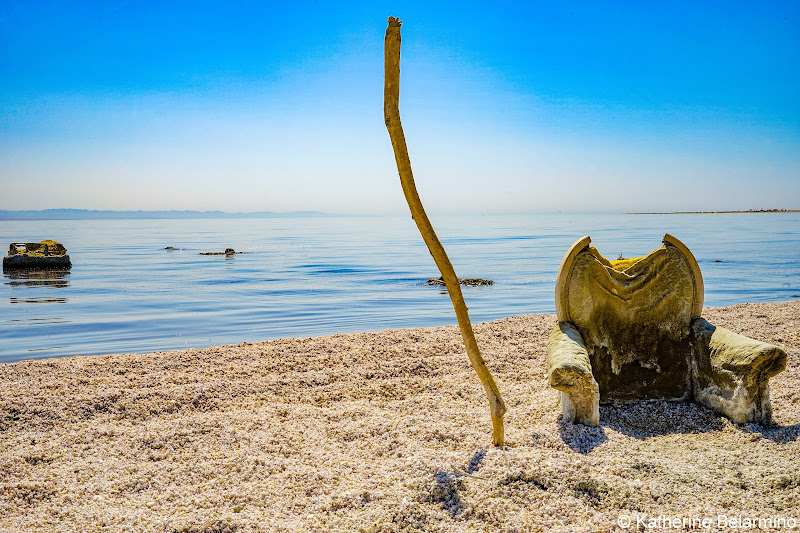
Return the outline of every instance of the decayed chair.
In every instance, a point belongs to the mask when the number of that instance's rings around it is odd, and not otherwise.
[[[599,404],[659,399],[693,401],[711,408],[738,423],[752,422],[769,423],[771,419],[768,379],[786,368],[786,353],[776,346],[757,341],[710,324],[701,317],[704,295],[702,275],[694,256],[678,239],[666,233],[662,247],[641,258],[609,261],[590,245],[591,239],[587,236],[577,241],[563,258],[556,282],[556,307],[558,322],[548,341],[548,374],[551,386],[559,391],[564,420],[594,426],[599,425]]]

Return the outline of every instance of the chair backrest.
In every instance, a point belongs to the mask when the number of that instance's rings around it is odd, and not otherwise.
[[[674,399],[687,399],[691,392],[691,358],[690,321],[702,312],[704,291],[701,273],[693,255],[679,240],[667,234],[664,238],[662,247],[641,258],[615,261],[608,261],[592,246],[588,236],[577,241],[565,256],[556,281],[556,307],[559,320],[572,323],[580,332],[590,358],[593,374],[600,388],[601,401],[638,400],[651,398]]]

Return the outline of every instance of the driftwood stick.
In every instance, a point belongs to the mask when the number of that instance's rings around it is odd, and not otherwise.
[[[428,248],[442,275],[454,308],[469,360],[481,381],[489,401],[493,428],[493,443],[497,446],[504,446],[504,433],[503,418],[506,408],[494,379],[486,365],[478,348],[456,273],[426,214],[416,189],[409,157],[399,114],[398,102],[399,98],[400,52],[401,38],[400,31],[402,22],[394,17],[389,17],[385,38],[385,69],[384,108],[385,122],[392,144],[402,187],[413,218]]]

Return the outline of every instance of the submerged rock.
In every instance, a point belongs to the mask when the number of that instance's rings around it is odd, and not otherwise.
[[[223,252],[202,252],[198,255],[223,255],[227,256],[239,254],[247,254],[250,252],[236,252],[234,249],[230,248],[225,248],[227,249]]]
[[[459,284],[467,286],[486,286],[493,285],[495,281],[479,278],[459,278]],[[431,285],[446,286],[446,285],[442,277],[437,278],[433,278],[426,281],[427,285]]]

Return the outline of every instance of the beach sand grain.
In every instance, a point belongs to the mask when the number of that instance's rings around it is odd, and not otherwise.
[[[703,316],[713,323],[784,348],[789,355],[788,369],[770,381],[774,426],[737,425],[696,404],[657,402],[601,407],[601,427],[592,428],[560,422],[557,395],[546,380],[546,340],[555,322],[554,315],[526,315],[474,326],[478,343],[507,403],[505,449],[493,448],[489,409],[481,384],[469,364],[456,326],[291,339],[172,352],[49,359],[0,365],[0,531],[87,531],[229,532],[282,531],[617,531],[621,516],[686,518],[751,517],[794,518],[800,524],[800,307],[799,301],[707,308]]]

